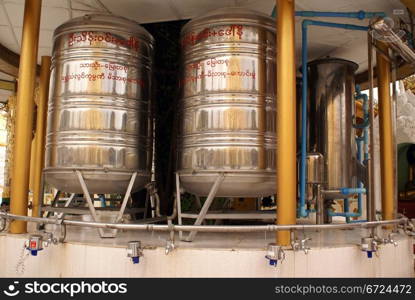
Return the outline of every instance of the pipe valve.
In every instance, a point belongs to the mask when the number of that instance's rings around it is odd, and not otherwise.
[[[301,240],[294,240],[291,244],[293,250],[296,251],[304,251],[305,254],[308,254],[308,252],[311,248],[307,246],[306,242],[312,239],[310,238],[305,238]]]
[[[274,243],[270,243],[269,245],[268,243],[267,253],[268,254],[264,257],[269,260],[269,265],[276,267],[279,260],[282,261],[285,259],[285,254],[281,246],[278,245]]]
[[[30,235],[26,245],[26,249],[29,251],[32,256],[37,256],[38,252],[39,251],[43,250],[43,239],[41,235]]]
[[[372,258],[373,252],[376,252],[378,248],[378,244],[375,238],[371,237],[366,237],[361,239],[361,243],[360,248],[361,246],[361,250],[366,252],[368,258]]]
[[[394,233],[390,233],[387,238],[386,237],[383,241],[384,244],[393,244],[396,248],[398,245],[398,244],[396,240],[394,240],[393,236],[395,235]]]
[[[138,264],[139,262],[140,257],[144,257],[143,252],[141,246],[141,242],[139,241],[130,241],[129,243],[128,241],[127,253],[127,257],[131,258],[133,264]]]
[[[49,247],[47,246],[54,244],[52,245],[57,245],[59,241],[58,240],[56,237],[54,237],[53,233],[46,233],[47,237],[46,241],[44,243],[45,247]]]
[[[165,254],[167,255],[172,252],[175,248],[175,245],[173,240],[167,240],[165,250]]]

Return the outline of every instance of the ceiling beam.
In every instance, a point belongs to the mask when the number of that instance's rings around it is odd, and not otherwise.
[[[19,65],[20,56],[1,44],[0,45],[0,71],[11,76],[16,78],[18,77]]]
[[[16,91],[16,83],[12,81],[2,80],[0,78],[0,90],[6,90],[14,92]]]
[[[396,74],[397,76],[397,80],[401,80],[404,79],[409,76],[415,74],[415,67],[408,64],[404,64],[403,66],[398,67]],[[368,71],[364,71],[364,72],[357,74],[355,78],[356,83],[360,85],[362,89],[363,90],[368,89],[369,85],[368,80]],[[377,81],[376,68],[374,68],[374,87],[377,87]]]
[[[411,14],[415,14],[415,1],[413,0],[401,0],[401,2],[413,13]]]
[[[20,55],[12,51],[6,47],[4,45],[0,44],[0,72],[2,72],[15,78],[18,78],[19,68]],[[40,66],[38,64],[36,72],[38,76],[40,71]]]

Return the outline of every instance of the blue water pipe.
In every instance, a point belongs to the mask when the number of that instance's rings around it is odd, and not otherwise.
[[[315,26],[337,28],[364,31],[368,31],[368,26],[359,26],[350,24],[332,23],[330,22],[316,21],[305,19],[302,23],[302,87],[302,95],[301,128],[301,149],[300,172],[300,196],[298,212],[298,217],[307,217],[309,212],[305,206],[306,180],[306,166],[307,144],[307,110],[308,88],[307,67],[308,57],[307,34],[308,26]]]
[[[356,137],[357,147],[357,158],[360,163],[364,164],[368,161],[369,157],[369,153],[368,140],[370,120],[369,119],[369,111],[368,98],[366,94],[362,94],[360,86],[356,84],[356,93],[355,100],[363,99],[363,116],[364,120],[363,123],[358,125],[354,124],[354,128],[363,128],[363,137]],[[329,216],[341,216],[346,217],[346,223],[357,222],[350,220],[350,217],[360,217],[363,212],[362,202],[363,204],[362,194],[366,193],[366,189],[363,188],[363,184],[360,180],[358,189],[341,189],[343,194],[351,193],[349,194],[358,193],[358,213],[353,213],[349,212],[349,199],[347,198],[344,199],[344,213],[339,213],[329,212]],[[362,148],[362,142],[363,144],[363,151]]]
[[[343,195],[349,195],[353,194],[366,193],[366,189],[364,188],[341,188],[340,191]]]
[[[386,17],[386,14],[383,12],[368,12],[361,10],[360,11],[354,12],[333,12],[311,11],[297,11],[296,10],[295,15],[301,17],[306,17],[310,18],[315,17],[323,17],[348,18],[352,18],[360,20],[366,19],[370,19],[376,17]],[[271,16],[275,19],[276,13],[276,8],[274,5]]]

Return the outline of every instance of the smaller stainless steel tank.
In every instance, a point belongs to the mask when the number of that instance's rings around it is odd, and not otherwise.
[[[45,181],[62,191],[76,193],[83,193],[74,171],[78,170],[82,172],[91,193],[124,193],[132,173],[139,172],[133,190],[141,189],[150,179],[152,136],[149,116],[151,96],[151,78],[153,55],[153,37],[137,23],[124,18],[105,15],[89,15],[73,19],[59,26],[54,33],[54,37],[47,133]]]
[[[315,170],[308,170],[309,177],[309,183],[314,182],[323,183],[324,189],[331,190],[357,187],[357,147],[355,139],[355,131],[353,127],[353,117],[355,113],[355,102],[354,98],[355,88],[354,74],[358,66],[353,62],[341,59],[328,58],[314,61],[308,64],[309,75],[308,136],[308,147],[307,152],[315,154],[308,158],[309,163],[308,168],[318,168],[317,173],[324,172],[323,176],[318,175]],[[344,195],[332,193],[326,198],[343,198]],[[325,166],[320,166],[322,161]]]
[[[238,8],[226,8],[214,11],[189,22],[182,30],[183,65],[181,111],[181,131],[179,139],[179,172],[182,184],[187,191],[202,196],[207,195],[219,173],[225,173],[225,178],[216,196],[243,197],[267,196],[275,193],[275,147],[276,143],[275,110],[275,21],[270,17],[257,12]]]

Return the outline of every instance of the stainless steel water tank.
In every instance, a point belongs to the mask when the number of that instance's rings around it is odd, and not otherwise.
[[[121,193],[125,191],[133,172],[139,172],[133,190],[141,188],[149,181],[151,164],[151,147],[150,102],[151,78],[153,55],[153,37],[137,23],[124,18],[105,15],[87,15],[67,21],[55,30],[54,35],[50,96],[49,100],[45,177],[45,181],[62,191],[79,193],[83,192],[73,170],[81,170],[91,193]]]
[[[357,187],[357,148],[355,138],[355,131],[353,127],[353,117],[355,114],[355,102],[354,98],[355,86],[354,74],[358,66],[353,62],[341,59],[330,58],[313,61],[308,64],[309,72],[309,100],[308,111],[309,115],[308,122],[308,153],[320,153],[324,159],[324,176],[322,176],[324,184],[324,188],[328,190],[344,188],[353,188]],[[343,198],[343,195],[332,193],[326,198]]]
[[[236,8],[227,8],[217,10],[195,19],[186,24],[181,33],[181,39],[183,55],[183,74],[181,80],[182,91],[181,108],[181,131],[179,139],[178,156],[179,163],[178,172],[185,190],[201,196],[207,195],[219,173],[225,173],[225,178],[216,196],[242,197],[254,197],[275,194],[275,151],[276,139],[275,116],[275,68],[275,23],[273,19],[258,12]]]

